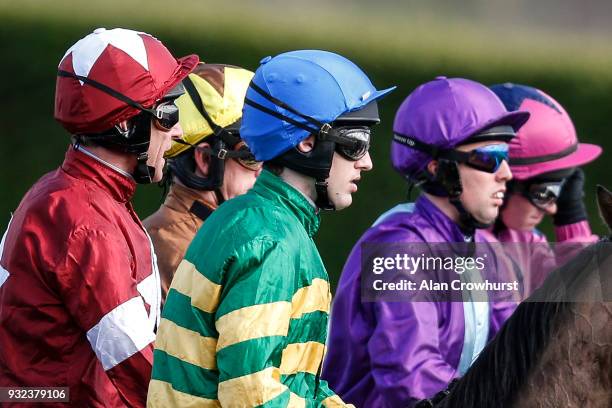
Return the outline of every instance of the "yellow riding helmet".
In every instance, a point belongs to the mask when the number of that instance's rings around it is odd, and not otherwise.
[[[200,96],[204,108],[215,124],[221,127],[226,127],[233,124],[241,118],[243,105],[246,92],[254,73],[245,69],[233,66],[221,64],[210,64],[200,63],[189,76]],[[197,144],[207,137],[213,134],[211,126],[198,110],[187,92],[180,97],[175,102],[179,109],[179,121],[183,131],[183,140],[193,145]],[[192,147],[173,141],[170,149],[165,153],[165,157],[170,158],[174,157]]]

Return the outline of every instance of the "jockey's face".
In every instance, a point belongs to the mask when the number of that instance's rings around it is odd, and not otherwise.
[[[334,205],[336,210],[341,210],[348,207],[352,204],[352,194],[357,192],[358,188],[357,185],[361,177],[361,171],[370,171],[373,166],[372,161],[368,152],[358,160],[354,161],[347,159],[337,152],[334,152],[333,159],[328,180],[328,193],[329,199]]]
[[[557,212],[557,207],[556,203],[552,203],[541,209],[532,204],[527,198],[520,194],[511,194],[508,198],[507,202],[502,211],[501,215],[504,225],[510,229],[525,231],[530,231],[537,227],[543,219],[546,214],[553,215]]]
[[[508,164],[504,159],[501,165],[495,173],[490,173],[473,168],[464,164],[459,164],[459,172],[462,185],[463,191],[460,197],[462,203],[465,208],[477,221],[487,224],[493,223],[499,214],[499,210],[502,205],[507,182],[513,177]],[[479,147],[501,143],[500,142],[485,141],[481,142],[468,144],[457,147],[457,150],[464,151],[469,151]]]
[[[152,178],[152,182],[160,182],[163,176],[163,170],[165,162],[164,154],[171,146],[172,139],[180,139],[183,133],[180,125],[178,122],[168,131],[161,130],[151,122],[151,131],[150,142],[148,150],[148,156],[147,165],[155,168],[155,173]]]

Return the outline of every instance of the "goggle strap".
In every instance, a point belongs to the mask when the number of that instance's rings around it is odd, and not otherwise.
[[[229,158],[244,159],[255,159],[252,153],[248,148],[244,149],[236,150],[216,149],[209,148],[199,147],[186,141],[182,139],[178,139],[173,141],[175,142],[184,145],[203,152],[212,156],[217,157],[221,159]],[[228,131],[226,134],[231,135]],[[230,147],[234,148],[235,144]],[[221,153],[221,150],[223,150],[224,153]],[[237,138],[239,143],[240,139]]]
[[[410,136],[399,133],[394,133],[393,140],[399,143],[416,150],[429,154],[433,159],[437,159],[442,156],[442,152],[443,153],[451,152],[449,150],[445,150],[429,144],[424,143]]]
[[[274,104],[302,118],[318,128],[321,129],[325,124],[315,119],[300,112],[294,108],[282,101],[270,95],[252,81],[249,86],[255,91],[263,97]]]
[[[261,111],[277,118],[292,124],[295,126],[307,131],[313,134],[318,134],[320,131],[320,129],[312,128],[294,119],[281,114],[274,110],[268,108],[245,97],[244,103],[249,105]]]
[[[238,159],[244,159],[252,157],[252,153],[246,150],[233,150],[219,149],[207,148],[203,147],[191,146],[197,150],[205,153],[211,156],[217,157],[221,159],[233,158]]]
[[[422,142],[410,136],[399,133],[394,133],[393,140],[408,147],[415,149],[428,154],[434,159],[443,158],[463,162],[467,161],[470,156],[470,152],[464,152],[452,149],[442,149]]]
[[[458,151],[454,150],[444,150],[438,154],[439,159],[440,158],[444,158],[449,160],[453,160],[461,163],[466,162],[467,162],[470,156],[471,155],[467,152]]]
[[[242,141],[242,139],[228,131],[224,128],[222,128],[223,130],[220,135],[218,135],[227,145],[233,148],[235,146]]]
[[[203,101],[202,101],[201,96],[197,91],[193,82],[189,76],[188,76],[183,79],[183,84],[186,90],[194,105],[199,112],[211,128],[216,136],[220,136],[226,130],[214,122],[204,107]]]
[[[61,77],[74,78],[79,80],[131,106],[142,111],[147,112],[155,117],[157,117],[156,111],[144,107],[140,104],[127,96],[122,94],[106,85],[94,80],[90,79],[87,77],[79,75],[63,70],[58,70],[57,75]]]

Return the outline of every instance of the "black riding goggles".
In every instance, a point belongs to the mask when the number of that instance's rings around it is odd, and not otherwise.
[[[241,140],[234,148],[233,150],[241,154],[234,158],[240,165],[249,170],[256,171],[262,168],[264,162],[257,161],[252,153],[246,144]]]
[[[153,120],[153,124],[159,129],[166,132],[171,130],[179,121],[179,109],[173,101],[169,101],[167,102],[163,102],[159,104],[153,109],[145,111],[154,116]]]
[[[368,126],[344,126],[342,127],[333,128],[335,134],[333,138],[336,143],[335,147],[337,152],[349,161],[357,161],[364,157],[368,151],[370,146],[371,130]]]
[[[511,189],[514,192],[518,192],[526,198],[536,207],[545,211],[550,206],[554,204],[558,199],[565,181],[565,180],[550,182],[513,182]]]

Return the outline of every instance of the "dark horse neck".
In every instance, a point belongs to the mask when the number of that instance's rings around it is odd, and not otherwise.
[[[612,243],[602,241],[586,248],[564,266],[551,273],[543,285],[528,299],[519,306],[497,335],[486,347],[462,379],[456,383],[451,392],[437,407],[443,408],[520,407],[600,407],[609,407],[612,390],[612,315],[611,295],[612,291]]]

